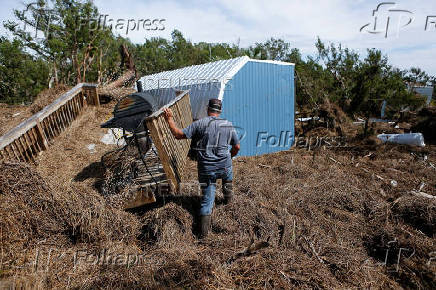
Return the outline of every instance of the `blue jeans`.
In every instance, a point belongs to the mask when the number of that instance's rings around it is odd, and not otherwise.
[[[215,198],[216,186],[216,179],[222,179],[223,187],[225,182],[231,182],[233,178],[232,166],[228,168],[221,170],[203,173],[199,173],[198,177],[202,191],[202,196],[200,212],[200,216],[209,215],[212,213]]]

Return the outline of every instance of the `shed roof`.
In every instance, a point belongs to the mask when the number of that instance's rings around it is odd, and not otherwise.
[[[274,64],[287,65],[292,65],[294,64],[277,61],[257,60],[251,59],[247,56],[242,56],[236,58],[211,62],[199,65],[195,65],[169,71],[162,72],[145,76],[140,79],[142,83],[143,90],[148,90],[169,88],[208,83],[219,83],[224,84],[234,76],[248,61],[274,63]]]

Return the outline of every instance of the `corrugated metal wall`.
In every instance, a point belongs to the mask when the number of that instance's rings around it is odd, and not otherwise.
[[[240,135],[242,135],[240,156],[251,156],[280,151],[290,148],[294,141],[294,66],[248,61],[242,68],[227,84],[224,92],[222,117],[227,119],[233,123]]]

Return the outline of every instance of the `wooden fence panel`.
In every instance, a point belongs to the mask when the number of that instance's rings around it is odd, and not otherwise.
[[[0,137],[0,159],[14,159],[18,161],[33,161],[38,153],[48,148],[49,141],[51,141],[63,131],[67,129],[86,107],[88,103],[92,105],[99,106],[99,101],[97,85],[91,84],[81,83],[70,90],[45,107],[40,111],[15,127],[4,135]]]
[[[177,96],[175,100],[158,110],[146,119],[146,123],[147,127],[150,131],[151,137],[156,147],[171,189],[174,192],[178,192],[180,188],[180,184],[183,180],[183,171],[185,167],[187,159],[187,155],[190,147],[190,140],[176,140],[172,134],[164,117],[163,109],[168,107],[173,110],[175,124],[180,128],[184,128],[192,123],[192,117],[189,94],[188,91],[183,91]]]

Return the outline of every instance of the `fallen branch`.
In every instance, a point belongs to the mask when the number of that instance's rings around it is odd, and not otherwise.
[[[319,261],[319,262],[323,264],[325,263],[324,261],[319,255],[314,248],[312,243],[305,237],[303,237],[305,241],[306,241],[309,246],[311,250],[315,256]]]
[[[336,160],[331,157],[328,158],[338,164],[342,165],[342,163]]]
[[[410,193],[415,196],[420,197],[422,197],[430,199],[436,199],[436,196],[431,195],[423,192],[417,191],[412,190]]]
[[[125,72],[121,77],[105,86],[106,89],[109,89],[117,87],[121,87],[135,79],[135,71],[129,70]]]
[[[227,262],[227,264],[230,264],[240,258],[249,256],[254,254],[259,250],[263,249],[271,245],[269,243],[269,237],[267,241],[262,241],[255,243],[254,244],[254,239],[251,240],[250,243],[245,250],[241,252],[230,258]]]

